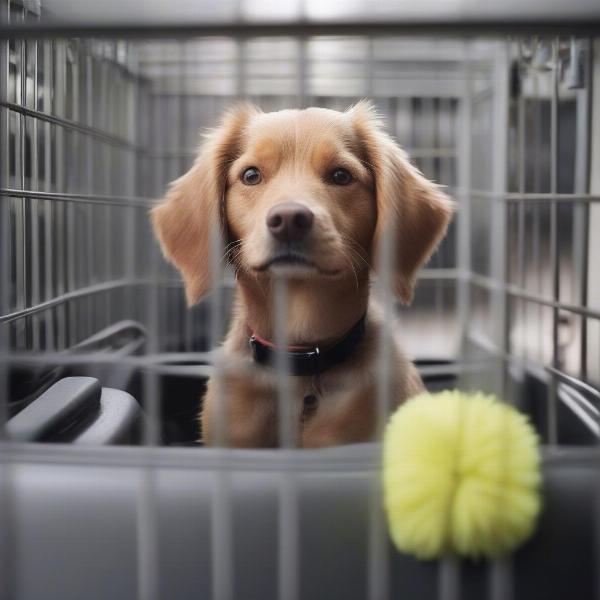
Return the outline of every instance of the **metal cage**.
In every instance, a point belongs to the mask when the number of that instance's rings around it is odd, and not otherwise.
[[[462,21],[442,10],[404,15],[386,2],[376,8],[354,3],[346,20],[336,23],[331,3],[307,3],[295,8],[254,3],[167,7],[153,4],[142,18],[131,1],[109,10],[60,0],[37,2],[2,0],[0,51],[0,493],[1,598],[319,598],[458,597],[531,598],[598,597],[597,445],[600,434],[600,249],[600,178],[594,166],[600,159],[600,10],[592,4],[512,6],[490,15],[468,4],[473,17]],[[372,97],[393,135],[427,176],[447,187],[459,209],[447,237],[420,276],[414,304],[404,309],[386,296],[403,329],[404,340],[429,388],[482,389],[499,395],[528,413],[544,442],[547,509],[537,537],[516,557],[486,565],[461,564],[451,559],[424,565],[389,549],[380,510],[377,443],[315,451],[289,448],[267,452],[173,447],[196,444],[199,400],[227,319],[234,279],[212,258],[220,283],[195,309],[187,310],[179,276],[163,261],[148,224],[148,209],[193,161],[201,129],[212,126],[223,109],[237,98],[251,99],[264,110],[315,105],[343,109],[362,97]],[[66,376],[89,376],[135,400],[130,434],[118,445],[74,443],[72,430],[61,431],[56,445],[13,441],[6,433],[10,420]]]

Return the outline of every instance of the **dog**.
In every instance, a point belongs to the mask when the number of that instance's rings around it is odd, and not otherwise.
[[[392,275],[391,286],[403,304],[411,301],[418,269],[427,261],[443,237],[453,213],[453,203],[440,187],[425,178],[386,132],[372,104],[364,100],[342,112],[319,108],[264,113],[250,104],[241,104],[226,112],[218,126],[208,134],[191,169],[170,185],[165,199],[152,209],[150,218],[164,254],[181,272],[189,305],[196,303],[211,286],[210,254],[215,231],[221,230],[226,242],[225,258],[234,270],[237,282],[232,322],[221,349],[220,374],[209,379],[200,418],[204,444],[238,447],[274,447],[280,444],[276,360],[274,287],[278,278],[287,284],[285,347],[279,347],[289,367],[290,421],[291,443],[299,447],[319,447],[373,440],[377,429],[377,341],[382,328],[389,327],[370,298],[371,281],[381,260],[381,241],[388,235],[387,255]],[[424,389],[418,372],[395,340],[391,352],[390,398],[394,407]]]

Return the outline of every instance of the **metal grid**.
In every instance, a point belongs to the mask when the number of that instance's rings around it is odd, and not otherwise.
[[[220,268],[218,239],[211,261],[222,282],[198,311],[186,311],[178,277],[160,258],[148,227],[146,211],[170,180],[183,173],[193,158],[197,130],[210,125],[232,98],[252,98],[266,110],[311,105],[344,108],[363,95],[374,98],[394,134],[427,176],[448,186],[460,209],[450,234],[421,277],[414,307],[399,312],[407,348],[426,363],[422,375],[454,374],[461,386],[490,389],[519,404],[527,376],[543,381],[548,390],[539,427],[550,444],[560,443],[558,405],[567,397],[597,437],[600,394],[600,309],[591,224],[598,221],[598,190],[589,188],[592,147],[592,41],[567,37],[470,40],[367,36],[329,39],[320,37],[147,40],[142,38],[98,40],[24,36],[2,40],[0,74],[4,90],[1,102],[1,245],[0,371],[4,398],[13,398],[14,368],[56,365],[109,378],[119,369],[143,372],[142,399],[148,417],[143,443],[150,447],[159,445],[161,398],[158,378],[165,373],[203,378],[212,371],[210,351],[223,334],[223,303],[232,282]],[[138,597],[159,598],[155,459],[151,449],[139,454]],[[228,453],[225,449],[214,474],[211,527],[213,598],[233,598],[233,541]],[[279,524],[279,598],[293,598],[298,592],[298,483],[286,462],[293,453],[282,451]],[[371,506],[367,596],[374,599],[388,595],[385,539],[375,470]],[[141,353],[78,350],[93,335],[128,319],[137,321],[145,334]],[[439,566],[439,598],[460,598],[459,565],[447,560]],[[509,598],[510,564],[495,563],[490,574],[490,598]],[[4,2],[2,8],[11,23],[39,19],[39,7]],[[165,366],[163,357],[181,352],[206,366]],[[396,311],[384,274],[380,279],[387,317]],[[380,339],[380,379],[385,382],[389,339]],[[382,424],[390,404],[382,384],[379,400]],[[287,403],[286,376],[280,377],[280,404]],[[2,422],[11,414],[10,403],[2,402]],[[5,505],[3,523],[10,522],[10,498]],[[282,420],[282,439],[292,445]]]

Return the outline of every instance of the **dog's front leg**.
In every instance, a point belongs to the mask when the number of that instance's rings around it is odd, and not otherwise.
[[[277,443],[277,420],[275,398],[271,392],[252,382],[252,377],[230,374],[211,378],[208,383],[206,393],[203,400],[200,418],[203,443],[208,446],[219,446],[253,448],[260,447],[275,447]],[[219,425],[218,418],[223,418],[224,422]]]

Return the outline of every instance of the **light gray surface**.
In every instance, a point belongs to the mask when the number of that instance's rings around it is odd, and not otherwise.
[[[136,443],[136,434],[142,418],[140,406],[132,396],[124,391],[101,387],[99,380],[91,377],[66,377],[56,382],[38,398],[7,422],[6,427],[7,437],[13,441],[28,442],[42,441],[49,442],[72,440],[72,444],[101,446],[106,444]]]
[[[70,424],[83,419],[83,415],[96,411],[100,406],[101,386],[99,380],[89,377],[68,377],[60,380],[53,385],[38,398],[6,423],[7,438],[18,441],[40,441],[67,428]]]
[[[110,466],[112,451],[76,452],[64,447],[50,449],[52,469],[31,459],[42,450],[32,445],[14,455],[15,499],[14,537],[18,551],[13,583],[18,600],[131,599],[136,595],[136,506],[143,479],[139,465],[144,455],[138,448],[129,452],[130,461]],[[315,451],[227,451],[226,457],[232,502],[234,597],[246,600],[276,598],[277,588],[277,559],[278,492],[281,473],[289,468],[298,482],[300,580],[300,599],[364,599],[366,586],[369,493],[375,447],[366,445],[339,449]],[[591,598],[594,560],[593,532],[589,526],[594,496],[593,452],[574,450],[546,456],[545,509],[538,535],[513,557],[516,600]],[[155,454],[161,461],[152,472],[157,521],[160,598],[207,598],[211,589],[210,507],[219,473],[212,468],[224,457],[217,450],[197,449]],[[397,553],[390,547],[390,598],[426,599],[437,597],[438,563],[422,563]],[[459,583],[462,599],[485,597],[490,570],[485,562],[460,566]]]
[[[142,416],[140,407],[136,400],[128,393],[110,388],[102,388],[99,410],[97,416],[72,443],[79,445],[103,445],[135,442],[135,429],[140,423]]]
[[[318,21],[360,21],[365,19],[420,20],[429,22],[495,20],[522,21],[530,19],[583,19],[600,16],[600,6],[597,0],[574,0],[567,3],[563,0],[504,0],[500,2],[483,2],[479,0],[425,0],[418,3],[394,0],[371,2],[364,0],[352,0],[345,2],[341,14],[339,0],[306,0],[302,2],[276,2],[260,0],[226,0],[219,2],[208,0],[180,0],[169,2],[158,0],[106,0],[102,2],[69,0],[45,0],[44,6],[61,20],[93,24],[101,22],[120,24],[182,24],[216,22],[233,19],[238,15],[251,19],[272,20],[296,20],[303,17]]]

